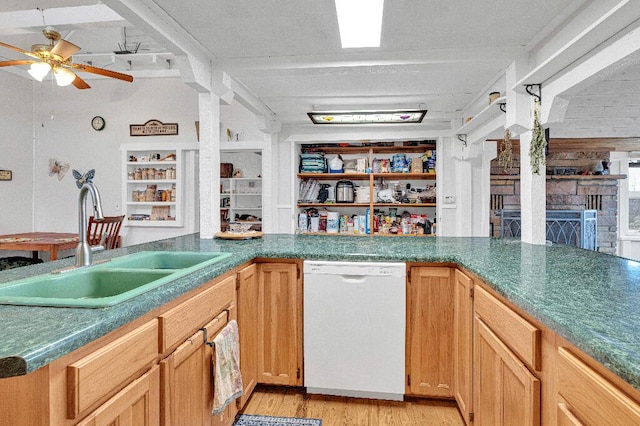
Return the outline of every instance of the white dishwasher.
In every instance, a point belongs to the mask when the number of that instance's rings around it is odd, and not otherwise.
[[[406,267],[403,263],[319,261],[304,261],[304,383],[308,393],[396,400],[402,400],[405,388],[405,346],[406,294],[405,285]]]

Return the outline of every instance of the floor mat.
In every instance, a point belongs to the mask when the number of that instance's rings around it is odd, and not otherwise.
[[[287,426],[291,425],[310,426],[321,426],[323,422],[319,419],[309,419],[289,417],[277,417],[257,415],[239,415],[233,426]]]

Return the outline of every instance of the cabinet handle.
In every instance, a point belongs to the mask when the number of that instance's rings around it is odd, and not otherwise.
[[[213,348],[215,346],[215,342],[213,340],[209,341],[208,339],[208,335],[207,328],[205,327],[200,328],[203,332],[203,339],[205,344]],[[220,319],[218,318],[224,314],[226,315],[226,319],[225,323],[229,323],[229,308],[226,308],[221,314],[216,317],[216,321]]]

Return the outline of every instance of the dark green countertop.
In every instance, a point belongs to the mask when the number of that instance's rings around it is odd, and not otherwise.
[[[0,378],[31,372],[168,302],[228,270],[256,257],[319,259],[330,260],[368,260],[446,262],[456,263],[478,275],[498,292],[640,390],[640,263],[608,255],[560,245],[536,246],[515,241],[484,238],[429,238],[266,235],[261,239],[237,241],[202,239],[196,234],[95,254],[96,260],[149,250],[182,251],[218,251],[235,253],[229,259],[115,306],[101,309],[0,306]],[[0,272],[0,283],[49,272],[73,264],[73,258]]]

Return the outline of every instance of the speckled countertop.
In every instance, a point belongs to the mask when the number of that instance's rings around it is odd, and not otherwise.
[[[514,241],[485,238],[417,238],[267,235],[261,239],[240,241],[201,239],[195,234],[96,254],[95,259],[103,259],[148,250],[183,251],[218,251],[235,253],[230,258],[113,307],[97,309],[0,306],[0,378],[31,372],[191,290],[226,271],[256,257],[291,258],[337,260],[374,260],[444,262],[454,262],[478,275],[497,291],[640,390],[640,263],[612,256],[565,246],[535,246]],[[0,283],[40,274],[72,264],[73,258],[0,272]]]

